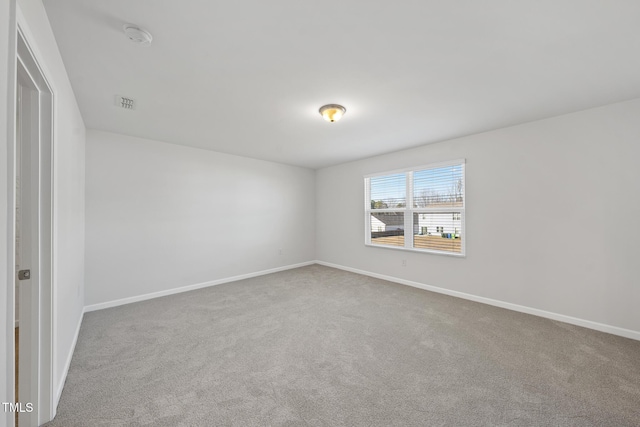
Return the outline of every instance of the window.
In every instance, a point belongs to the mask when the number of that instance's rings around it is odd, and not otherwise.
[[[465,252],[464,216],[465,212],[465,160],[459,160],[452,162],[435,164],[398,172],[392,172],[365,177],[365,244],[370,245],[463,256]]]

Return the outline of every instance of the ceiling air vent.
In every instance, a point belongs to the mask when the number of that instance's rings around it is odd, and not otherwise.
[[[133,99],[122,96],[116,96],[116,106],[118,106],[124,109],[130,110],[134,110],[135,108],[135,102]]]

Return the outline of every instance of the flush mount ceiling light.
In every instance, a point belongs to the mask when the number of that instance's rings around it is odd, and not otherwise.
[[[129,39],[133,43],[141,45],[150,45],[153,38],[151,34],[147,31],[136,26],[129,24],[125,24],[123,27],[125,34]]]
[[[339,120],[346,113],[346,109],[342,106],[337,104],[329,104],[321,107],[319,110],[320,113],[325,120],[329,122],[335,122]]]

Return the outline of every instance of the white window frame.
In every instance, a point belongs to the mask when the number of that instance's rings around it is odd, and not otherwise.
[[[372,247],[444,255],[458,257],[466,257],[466,248],[467,232],[465,223],[466,203],[466,159],[457,159],[449,161],[435,163],[414,167],[366,175],[364,177],[364,191],[365,245]],[[418,171],[456,165],[462,166],[462,186],[463,202],[461,207],[446,207],[414,208],[413,185],[413,174]],[[414,214],[431,213],[439,212],[460,212],[461,222],[461,252],[457,253],[430,249],[414,248],[413,218]],[[371,193],[370,182],[371,178],[405,173],[406,191],[406,199],[404,208],[371,209]],[[377,244],[371,242],[371,212],[404,212],[404,246]]]

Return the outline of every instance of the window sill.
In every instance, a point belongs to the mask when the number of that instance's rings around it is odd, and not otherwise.
[[[409,248],[397,246],[366,243],[365,242],[365,246],[385,249],[389,249],[410,252],[414,252],[428,254],[441,255],[453,257],[458,258],[466,258],[466,253],[454,253],[434,250],[430,250],[413,248]]]

